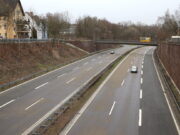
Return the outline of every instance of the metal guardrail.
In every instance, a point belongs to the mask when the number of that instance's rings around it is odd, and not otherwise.
[[[125,53],[116,59],[110,64],[101,71],[91,78],[84,84],[78,89],[73,92],[70,96],[66,98],[64,102],[60,105],[55,107],[57,109],[55,109],[48,115],[46,119],[42,121],[40,120],[41,123],[36,127],[32,127],[34,128],[31,130],[29,130],[25,133],[21,135],[26,135],[24,134],[32,135],[40,135],[44,133],[48,128],[51,125],[67,110],[74,101],[79,99],[87,89],[99,79],[102,75],[104,73],[110,68],[120,59],[126,55],[130,52],[138,48],[139,47],[137,47]]]
[[[27,43],[42,42],[67,42],[67,40],[61,39],[0,39],[0,44],[7,43]]]

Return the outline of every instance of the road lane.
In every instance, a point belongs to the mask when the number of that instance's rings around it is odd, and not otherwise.
[[[29,81],[26,82],[28,83],[22,83],[24,84],[17,86],[19,87],[14,87],[10,89],[5,92],[0,93],[0,104],[2,104],[8,101],[13,98],[13,99],[17,99],[15,98],[23,96],[26,94],[30,92],[34,89],[34,86],[38,87],[40,85],[46,82],[49,82],[55,79],[56,77],[65,73],[69,73],[73,71],[74,67],[80,66],[87,62],[91,61],[91,59],[94,59],[100,55],[106,54],[106,56],[109,56],[109,51],[105,52],[103,52],[86,58],[82,60],[71,64],[56,70],[41,76],[36,78]],[[120,50],[128,50],[128,47],[125,47]],[[94,62],[96,62],[95,60]]]
[[[155,49],[148,51],[145,58],[144,65],[144,72],[143,76],[144,80],[142,87],[143,93],[143,98],[141,104],[143,116],[142,117],[142,121],[143,125],[142,126],[139,130],[139,134],[142,135],[178,135],[177,130],[174,123],[171,115],[166,101],[159,81],[155,69],[152,58],[152,54],[154,50]]]
[[[135,74],[127,73],[127,69],[131,68],[131,62],[135,56],[137,59],[136,63],[134,63],[140,70],[142,59],[142,53],[144,49],[142,49],[130,55],[119,67],[109,79],[101,88],[101,90],[96,97],[83,113],[82,115],[81,112],[79,118],[74,125],[70,124],[70,129],[67,125],[67,128],[60,134],[64,135],[68,134],[69,135],[110,135],[108,134],[117,135],[122,134],[124,135],[128,134],[138,135],[138,122],[139,100],[139,92],[141,87],[140,83],[141,73]],[[123,79],[125,84],[122,85]]]
[[[154,49],[149,52],[150,47],[140,49],[127,58],[108,79],[108,81],[104,83],[100,87],[97,91],[96,95],[90,103],[80,110],[78,114],[74,118],[60,134],[61,135],[178,135],[177,131],[169,110],[162,91],[152,62],[152,53]],[[134,65],[138,66],[139,72],[138,74],[127,73],[127,69],[132,65],[132,59]],[[144,52],[148,52],[145,58],[144,56]],[[123,79],[126,83],[122,84]],[[144,73],[141,72],[141,67]],[[110,107],[111,109],[109,113]]]
[[[43,98],[40,99],[32,104],[26,108],[25,107],[26,112],[28,110],[43,100],[45,99]]]
[[[6,99],[11,99],[7,101],[14,99],[16,101],[12,103],[5,107],[0,110],[0,130],[1,134],[6,135],[12,135],[10,134],[18,135],[20,134],[32,125],[42,118],[47,115],[47,113],[51,110],[57,105],[61,103],[64,99],[81,86],[96,73],[100,71],[112,61],[125,52],[133,47],[127,46],[116,50],[116,54],[112,55],[108,53],[103,53],[103,60],[102,64],[98,64],[99,60],[95,59],[98,55],[94,56],[95,61],[91,61],[92,57],[89,59],[88,64],[84,65],[85,61],[80,61],[79,65],[75,65],[75,67],[81,67],[75,71],[73,65],[70,71],[70,68],[54,72],[49,75],[50,80],[45,75],[45,79],[35,80],[32,81],[31,86],[28,81],[28,83],[24,85],[15,88],[16,90],[9,91],[4,93],[0,95],[0,102],[5,103]],[[43,97],[43,102],[38,102],[32,107],[28,109],[28,111],[24,110],[31,105]],[[77,78],[67,85],[66,82],[73,77]],[[85,71],[90,67],[92,67],[91,72]],[[110,57],[111,59],[106,60],[105,57]],[[101,56],[102,54],[98,54]],[[7,127],[11,127],[10,129]]]

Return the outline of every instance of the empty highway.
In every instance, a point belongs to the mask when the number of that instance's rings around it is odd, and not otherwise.
[[[14,87],[4,92],[0,92],[0,134],[5,135],[18,135],[22,134],[24,135],[28,133],[34,127],[54,110],[57,106],[62,104],[62,102],[74,92],[76,91],[91,78],[96,74],[104,69],[108,65],[113,61],[126,52],[137,46],[124,46],[115,50],[115,54],[110,54],[110,51],[102,52],[86,58],[69,65],[46,74],[24,83],[16,87]]]
[[[116,68],[101,85],[93,95],[84,106],[62,132],[60,135],[178,135],[178,132],[167,103],[159,80],[156,72],[152,57],[155,47],[144,47],[146,48],[141,48],[135,51],[126,57]],[[136,65],[138,68],[138,73],[130,73],[130,69],[132,65]]]

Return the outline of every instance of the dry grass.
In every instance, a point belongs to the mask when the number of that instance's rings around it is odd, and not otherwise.
[[[87,54],[83,52],[71,47],[61,44],[51,45],[53,44],[47,43],[36,43],[32,44],[6,44],[4,45],[0,44],[0,84],[3,84],[31,74],[45,70],[49,68],[51,68],[68,62],[82,57],[86,55]]]

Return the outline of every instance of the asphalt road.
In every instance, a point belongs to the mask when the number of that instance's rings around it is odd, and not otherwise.
[[[142,48],[129,55],[111,74],[105,81],[97,90],[84,106],[67,126],[59,135],[178,135],[174,122],[162,91],[160,83],[158,79],[152,59],[153,47],[145,47],[147,48]],[[132,65],[136,65],[138,68],[138,73],[134,74],[130,73],[129,70]]]
[[[114,60],[124,53],[137,46],[126,46],[115,50],[115,54],[110,54],[110,51],[103,52],[89,57],[52,72],[27,82],[2,93],[0,93],[0,134],[5,135],[19,135],[26,132],[30,127],[49,113],[53,109],[72,93],[76,90],[86,82],[97,73],[104,69],[108,65]]]

